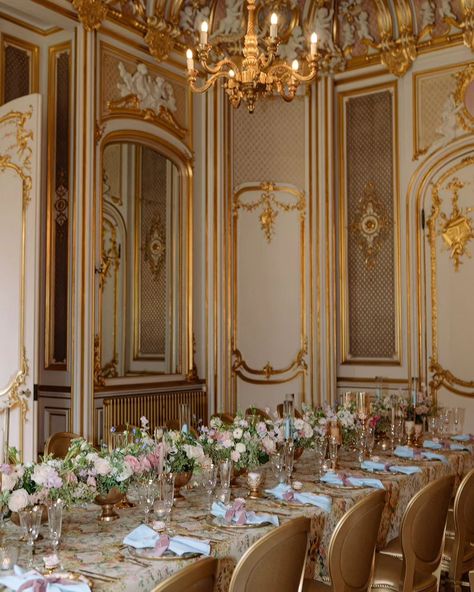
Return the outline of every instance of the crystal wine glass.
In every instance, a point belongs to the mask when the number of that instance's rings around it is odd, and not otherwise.
[[[275,477],[279,483],[283,483],[285,480],[285,471],[284,456],[284,452],[278,451],[271,454],[270,458],[272,470]]]
[[[290,485],[291,483],[291,478],[293,470],[294,462],[294,458],[295,446],[293,441],[287,441],[284,448],[284,463],[285,467],[287,484]]]
[[[327,439],[326,435],[315,436],[314,442],[314,446],[316,465],[315,469],[316,479],[319,480],[323,473],[323,468],[324,460],[326,456],[327,448]]]
[[[224,491],[230,488],[231,479],[232,475],[233,464],[231,460],[220,461],[219,467],[220,479],[221,486]]]
[[[48,523],[49,533],[53,548],[53,552],[57,555],[62,531],[62,526],[63,510],[64,504],[62,500],[59,499],[54,501],[50,501],[48,505]]]
[[[370,459],[371,455],[372,456],[374,448],[375,448],[375,429],[374,427],[369,425],[367,428],[366,433],[365,445],[367,453]]]
[[[455,435],[461,434],[463,429],[465,409],[463,408],[456,407],[452,409],[453,417],[453,430]]]
[[[40,506],[33,506],[32,508],[28,508],[23,510],[19,510],[18,514],[19,516],[21,526],[27,539],[28,551],[28,561],[27,565],[29,568],[33,568],[34,545],[39,535],[41,525],[42,509]]]
[[[139,503],[143,508],[145,516],[144,523],[148,525],[150,518],[150,514],[153,509],[154,503],[157,496],[158,498],[158,487],[153,478],[148,478],[148,477],[140,482],[138,486],[138,495]]]
[[[329,443],[329,457],[331,464],[331,468],[333,471],[335,470],[337,465],[338,449],[338,442],[336,437],[334,436],[330,436]]]
[[[217,482],[217,466],[211,463],[211,465],[203,469],[203,478],[202,482],[207,494],[208,498],[208,508],[210,512],[212,505],[212,499],[213,495]]]

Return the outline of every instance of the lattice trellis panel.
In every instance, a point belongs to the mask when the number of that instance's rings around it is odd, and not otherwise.
[[[4,49],[4,90],[3,97],[5,103],[15,99],[30,94],[31,53],[25,49],[8,44]]]
[[[388,89],[384,91],[351,97],[345,102],[346,142],[345,150],[346,170],[346,207],[347,273],[346,277],[348,301],[348,361],[358,359],[393,359],[397,357],[396,334],[396,277],[394,215],[395,209],[393,155],[393,95]],[[369,246],[377,247],[371,257]],[[370,235],[378,226],[378,235]]]
[[[139,321],[140,327],[139,356],[154,357],[164,357],[166,350],[166,327],[168,315],[167,279],[168,273],[166,264],[167,256],[167,159],[150,149],[142,147],[141,176],[141,206],[140,210],[141,220],[140,284],[140,316]],[[150,240],[161,244],[163,249],[154,260],[150,255]]]

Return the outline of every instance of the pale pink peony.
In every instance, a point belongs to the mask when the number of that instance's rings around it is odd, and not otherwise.
[[[94,466],[96,471],[98,475],[104,476],[109,474],[111,471],[111,467],[110,463],[107,459],[98,457],[94,462]]]
[[[141,472],[141,467],[140,462],[137,458],[131,455],[126,455],[124,459],[124,460],[128,465],[134,474]]]
[[[10,496],[8,501],[8,505],[9,509],[13,512],[17,512],[27,507],[30,502],[29,496],[25,489],[21,488],[12,492]]]
[[[90,475],[89,475],[87,479],[87,485],[91,487],[96,487],[96,480],[94,476]]]
[[[241,456],[239,452],[235,450],[234,449],[231,453],[231,459],[232,461],[237,463],[240,459],[240,455]]]

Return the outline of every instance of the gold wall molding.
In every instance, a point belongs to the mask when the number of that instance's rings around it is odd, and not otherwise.
[[[292,381],[298,376],[307,374],[308,367],[305,358],[307,354],[307,343],[305,342],[304,346],[298,353],[295,359],[286,368],[276,368],[268,361],[261,369],[253,368],[244,360],[241,352],[237,349],[233,349],[232,354],[233,358],[232,373],[246,382],[253,384],[281,384]],[[291,375],[285,377],[283,375]]]
[[[6,152],[0,155],[0,173],[10,169],[20,179],[22,186],[22,229],[20,283],[19,356],[18,367],[14,372],[14,379],[0,390],[0,399],[6,399],[6,406],[10,408],[20,408],[20,418],[19,437],[21,446],[23,446],[23,437],[27,414],[29,409],[28,400],[31,394],[28,389],[23,388],[29,373],[29,366],[26,352],[25,331],[26,310],[25,295],[26,273],[26,219],[27,209],[31,201],[32,181],[31,173],[32,169],[32,143],[34,139],[32,131],[26,128],[33,115],[33,106],[26,111],[11,111],[0,118],[0,131],[3,138],[11,137],[12,141]]]
[[[103,22],[106,18],[108,13],[107,0],[72,0],[72,4],[77,11],[79,19],[85,30],[91,32],[99,29]]]
[[[474,381],[466,381],[458,378],[450,371],[444,368],[437,362],[432,361],[430,365],[430,371],[434,373],[429,384],[430,390],[435,393],[442,387],[444,387],[452,393],[463,396],[474,397]],[[462,388],[469,389],[468,391],[462,390]]]
[[[358,207],[349,228],[357,237],[358,244],[364,256],[366,265],[370,270],[375,267],[377,260],[377,256],[384,242],[387,240],[389,231],[392,227],[391,218],[387,213],[385,207],[377,195],[373,182],[368,182],[364,188],[364,193],[359,202]]]
[[[279,211],[286,212],[299,211],[301,220],[304,221],[306,206],[306,200],[304,192],[299,192],[290,187],[281,186],[269,181],[264,181],[257,188],[263,192],[258,199],[246,203],[241,197],[246,193],[255,188],[246,187],[241,189],[234,194],[233,207],[234,216],[238,216],[238,210],[241,209],[248,212],[253,212],[260,208],[259,220],[261,228],[265,236],[267,242],[270,243],[275,232],[276,221]],[[295,199],[295,203],[286,203],[276,197],[275,192],[284,192],[289,194]]]
[[[456,74],[457,84],[454,94],[454,99],[458,108],[458,109],[456,114],[460,125],[467,133],[474,133],[474,63],[471,63],[461,71]]]
[[[2,33],[0,36],[0,74],[2,78],[0,82],[0,105],[6,101],[5,94],[7,82],[6,77],[6,49],[10,46],[19,49],[27,54],[29,60],[28,73],[29,93],[35,93],[39,92],[39,60],[40,50],[39,46],[18,38]],[[21,72],[15,72],[18,77]]]

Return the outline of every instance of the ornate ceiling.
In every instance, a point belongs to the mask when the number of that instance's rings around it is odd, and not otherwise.
[[[274,11],[279,15],[280,56],[287,61],[306,54],[311,31],[318,33],[318,49],[323,55],[323,70],[334,71],[382,61],[393,74],[400,76],[407,71],[419,52],[441,45],[463,41],[465,45],[474,50],[474,0],[257,0],[260,29],[264,35],[268,32],[269,14]],[[203,19],[210,23],[210,42],[217,45],[222,54],[238,52],[246,24],[245,0],[71,0],[86,28],[97,29],[107,18],[132,27],[143,36],[156,60],[165,60],[173,48],[182,49],[197,42],[196,34]]]

